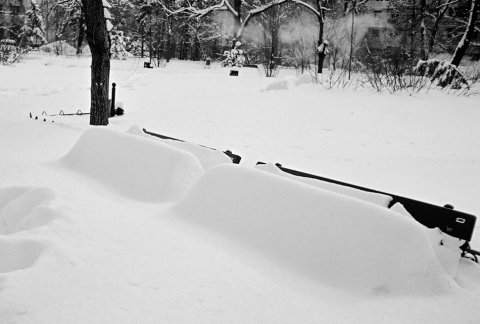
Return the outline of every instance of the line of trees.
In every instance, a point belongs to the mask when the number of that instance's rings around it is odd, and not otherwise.
[[[426,60],[437,53],[448,53],[452,55],[451,64],[457,67],[467,52],[480,53],[478,41],[480,32],[478,17],[480,0],[392,0],[388,2],[369,0],[108,0],[42,0],[40,7],[33,4],[26,14],[21,32],[13,35],[18,38],[22,35],[30,39],[34,36],[51,41],[65,41],[76,47],[77,54],[81,53],[86,40],[92,55],[92,112],[101,111],[100,115],[93,113],[91,124],[108,124],[108,86],[109,62],[112,48],[118,50],[124,48],[132,54],[149,57],[150,62],[173,58],[199,60],[209,57],[219,58],[225,50],[230,49],[240,40],[252,63],[271,62],[279,63],[293,53],[300,53],[301,58],[289,63],[310,66],[312,55],[316,54],[317,73],[322,73],[324,53],[314,50],[322,47],[326,40],[330,40],[330,51],[333,57],[341,56],[343,61],[349,61],[349,69],[355,55],[354,49],[364,37],[358,37],[362,29],[368,39],[368,26],[358,18],[369,15],[371,22],[379,20],[375,15],[386,15],[381,26],[390,33],[388,45],[396,46],[409,55],[410,60],[420,59]],[[7,16],[12,13],[4,8],[0,15],[0,27],[3,31],[12,29]],[[285,30],[296,30],[291,27],[296,26],[297,33],[285,37]],[[300,39],[306,50],[299,51]],[[306,32],[307,38],[299,35]],[[5,37],[5,31],[0,36]]]
[[[466,48],[475,54],[480,54],[478,12],[478,0],[394,0],[388,1],[360,0],[166,0],[111,0],[111,13],[115,32],[124,38],[126,50],[134,54],[154,58],[174,58],[199,60],[207,56],[221,55],[224,49],[233,43],[233,39],[242,39],[247,51],[251,51],[253,56],[264,60],[282,56],[289,44],[281,40],[281,32],[294,22],[316,32],[311,48],[318,46],[328,37],[325,33],[339,19],[368,14],[376,14],[376,3],[388,3],[382,10],[390,12],[387,24],[396,28],[398,38],[403,38],[402,47],[410,49],[410,55],[424,60],[438,53],[453,52],[462,43],[453,62],[457,62]],[[12,38],[17,40],[23,35],[35,33],[37,43],[46,38],[49,42],[63,40],[75,47],[80,54],[85,44],[85,15],[82,11],[82,0],[43,0],[38,7],[33,1],[30,9],[2,6],[0,13],[0,38]],[[16,13],[27,11],[32,19],[14,19]],[[42,17],[42,24],[35,23],[36,17]],[[257,50],[269,46],[269,50]]]
[[[169,59],[173,57],[181,59],[201,60],[206,56],[217,58],[237,40],[241,40],[253,60],[268,61],[271,57],[280,58],[288,51],[289,44],[282,37],[282,33],[291,25],[296,23],[316,34],[311,40],[310,53],[326,39],[332,43],[330,50],[334,52],[339,45],[332,41],[331,28],[337,21],[351,19],[366,14],[377,15],[377,3],[383,3],[382,11],[389,11],[384,24],[396,29],[395,42],[402,38],[402,48],[409,48],[409,55],[425,60],[438,53],[454,53],[459,44],[463,45],[457,51],[455,63],[465,55],[465,49],[480,56],[478,12],[478,0],[394,0],[388,1],[360,0],[177,0],[110,0],[112,6],[110,10],[115,33],[125,45],[125,49],[134,55],[147,56],[152,60]],[[50,42],[62,40],[75,47],[79,55],[85,45],[85,15],[82,11],[82,0],[43,0],[39,7],[43,21],[43,28],[30,28],[44,31],[36,37],[44,38]],[[14,30],[13,26],[8,26],[7,11],[3,10],[0,14],[0,30]],[[15,37],[5,37],[5,32],[0,33],[0,38],[15,38],[20,36],[21,25],[17,30]],[[322,56],[318,55],[316,61],[321,73]],[[343,49],[343,55],[350,56],[349,50]],[[353,23],[353,33],[358,32]],[[292,38],[288,40],[294,42],[298,39]],[[38,6],[33,5],[30,12]],[[348,28],[343,33],[349,33]]]

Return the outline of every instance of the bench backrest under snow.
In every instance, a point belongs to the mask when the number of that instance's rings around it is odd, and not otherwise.
[[[443,207],[401,196],[351,184],[332,179],[327,178],[284,167],[280,164],[275,164],[280,170],[295,176],[310,178],[356,189],[368,192],[390,196],[392,199],[388,207],[389,208],[397,203],[401,203],[406,210],[420,223],[429,228],[435,228],[437,227],[445,233],[449,235],[469,242],[473,236],[476,220],[476,216],[455,210],[448,205]],[[258,162],[258,164],[263,164],[263,162]]]

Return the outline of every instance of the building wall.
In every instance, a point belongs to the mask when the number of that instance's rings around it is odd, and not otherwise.
[[[366,3],[367,13],[371,15],[369,27],[365,36],[365,40],[370,49],[378,49],[383,48],[386,46],[397,46],[400,44],[401,34],[390,22],[392,18],[392,9],[390,1],[370,0]]]

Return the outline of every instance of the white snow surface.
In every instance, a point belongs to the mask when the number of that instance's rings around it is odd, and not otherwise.
[[[256,161],[279,162],[289,167],[438,204],[452,203],[457,209],[480,216],[480,143],[478,97],[461,97],[432,90],[427,94],[378,94],[367,90],[325,89],[283,70],[279,80],[289,80],[285,91],[261,91],[273,83],[253,69],[243,69],[238,77],[228,77],[228,71],[215,65],[207,70],[195,62],[171,61],[165,68],[142,69],[142,60],[112,61],[111,82],[117,82],[117,99],[124,103],[125,115],[112,118],[108,127],[90,127],[87,116],[46,116],[41,113],[89,111],[90,59],[33,55],[14,67],[0,67],[0,323],[453,323],[476,323],[480,317],[480,266],[458,255],[462,241],[416,223],[400,205],[386,210],[389,198],[280,174],[273,164],[255,167]],[[206,146],[159,139],[143,134],[142,128]],[[243,157],[241,165],[233,165],[222,153],[207,148],[229,149]],[[478,227],[471,243],[474,248],[480,246]]]

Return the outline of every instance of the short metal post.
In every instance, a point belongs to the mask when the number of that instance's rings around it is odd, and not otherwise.
[[[116,87],[116,83],[112,83],[111,100],[111,110],[110,115],[111,117],[115,116],[115,97]]]

